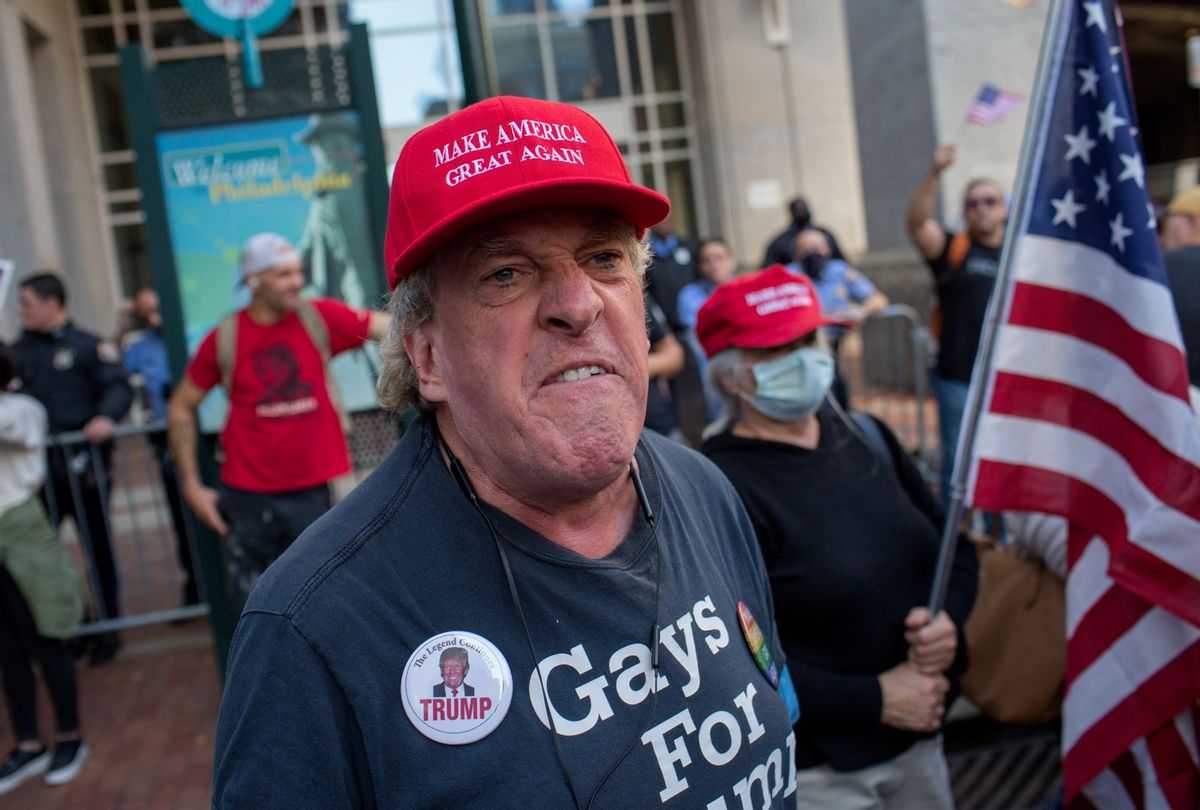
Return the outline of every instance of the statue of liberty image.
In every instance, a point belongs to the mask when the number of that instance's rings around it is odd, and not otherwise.
[[[312,197],[306,223],[298,247],[309,276],[309,284],[317,296],[340,299],[351,306],[369,308],[377,304],[384,291],[382,275],[370,230],[370,219],[362,176],[364,166],[359,154],[359,124],[355,117],[345,112],[312,114],[306,127],[294,136],[296,141],[311,148],[316,168],[313,180],[318,187]]]

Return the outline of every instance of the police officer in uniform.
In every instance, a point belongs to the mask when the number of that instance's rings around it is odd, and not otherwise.
[[[112,435],[115,426],[131,406],[132,394],[117,347],[72,325],[66,306],[66,291],[61,279],[51,273],[40,273],[23,278],[19,286],[19,311],[24,331],[12,348],[25,392],[39,400],[48,410],[50,433],[81,430],[89,443],[100,451],[94,454],[88,446],[48,447],[48,512],[56,524],[71,514],[90,540],[92,556],[101,591],[99,595],[105,619],[119,616],[118,578],[105,514],[111,479]],[[99,636],[92,642],[91,663],[104,664],[115,655],[121,643],[114,632]],[[79,489],[75,493],[67,470],[74,470]],[[96,455],[100,460],[100,476],[91,461]]]

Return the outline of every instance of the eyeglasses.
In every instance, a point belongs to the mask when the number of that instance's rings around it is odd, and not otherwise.
[[[965,204],[966,210],[974,210],[983,207],[991,208],[997,206],[1000,202],[1000,198],[993,196],[986,197],[974,198],[966,200]]]

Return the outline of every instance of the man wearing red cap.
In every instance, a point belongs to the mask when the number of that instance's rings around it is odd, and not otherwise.
[[[698,455],[641,428],[647,393],[647,336],[642,292],[646,229],[668,213],[668,200],[632,183],[613,140],[590,115],[568,105],[502,96],[473,105],[413,135],[395,165],[386,249],[394,324],[382,348],[381,401],[395,410],[412,405],[420,415],[382,467],[312,529],[262,578],[245,611],[231,654],[215,755],[214,806],[461,807],[563,807],[728,806],[785,807],[793,801],[788,681],[782,667],[769,590],[750,525],[730,485]],[[469,651],[473,695],[452,697],[434,694],[441,651],[456,647]]]

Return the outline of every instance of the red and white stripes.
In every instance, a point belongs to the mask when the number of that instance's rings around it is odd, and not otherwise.
[[[1079,243],[1024,234],[1015,247],[1014,282],[997,340],[968,481],[972,504],[987,510],[1016,509],[1061,514],[1071,522],[1068,556],[1068,656],[1063,721],[1064,778],[1071,806],[1107,808],[1200,808],[1200,770],[1196,742],[1197,701],[1200,697],[1200,430],[1188,399],[1186,366],[1169,293],[1163,285],[1127,271],[1105,253]]]

